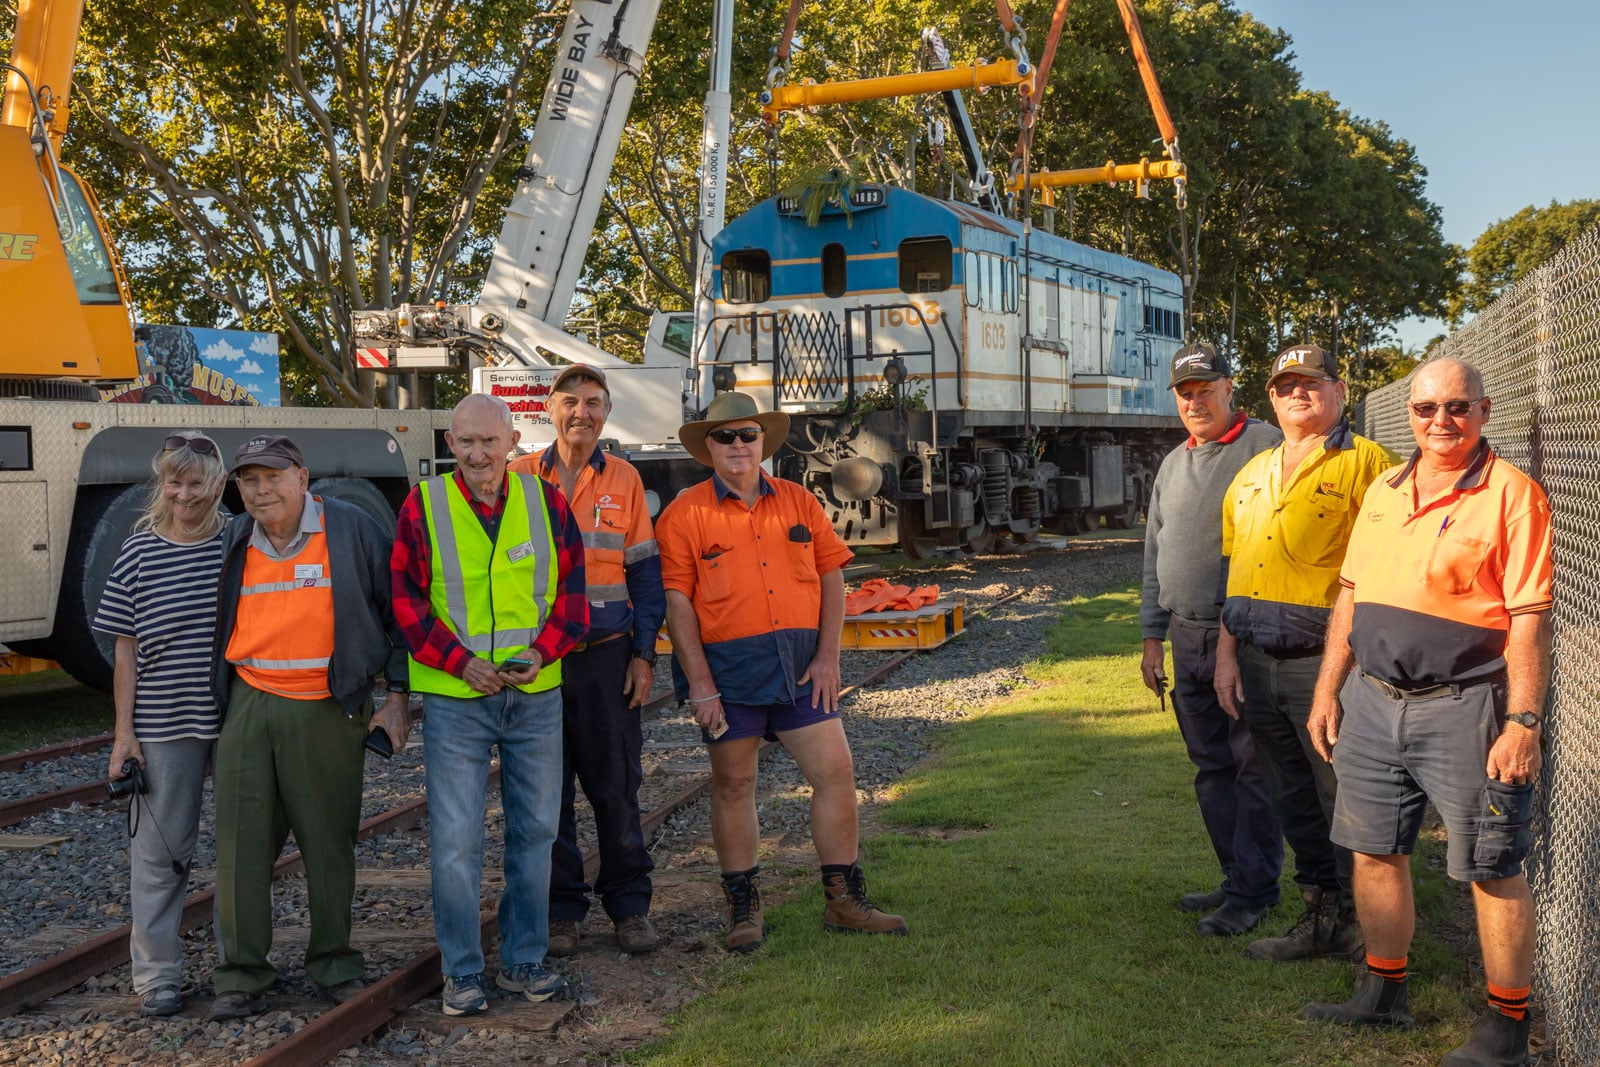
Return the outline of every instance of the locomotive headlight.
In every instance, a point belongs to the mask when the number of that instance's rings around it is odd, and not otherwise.
[[[717,367],[712,374],[712,384],[717,391],[730,391],[736,387],[736,379],[732,368],[726,367]]]
[[[906,379],[906,368],[904,363],[898,356],[886,361],[882,372],[882,376],[885,383],[892,387],[900,385]]]

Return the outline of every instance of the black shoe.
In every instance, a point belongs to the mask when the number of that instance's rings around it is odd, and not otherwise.
[[[265,996],[235,990],[218,994],[213,1001],[207,1015],[208,1022],[249,1017],[260,1013],[266,1008]]]
[[[1342,909],[1337,891],[1319,889],[1303,890],[1302,894],[1306,902],[1305,909],[1286,934],[1280,937],[1259,939],[1247,946],[1246,953],[1250,958],[1280,962],[1329,956],[1353,959],[1362,940],[1360,930],[1353,913]]]
[[[1478,1022],[1469,1041],[1446,1055],[1441,1061],[1441,1067],[1527,1067],[1531,1062],[1528,1049],[1530,1023],[1527,1017],[1517,1021],[1496,1011],[1491,1011]]]
[[[1225,892],[1219,888],[1213,891],[1202,893],[1189,893],[1181,897],[1179,904],[1180,909],[1186,912],[1211,912],[1223,905],[1226,900]]]
[[[1304,1006],[1299,1015],[1303,1019],[1336,1023],[1348,1026],[1365,1026],[1409,1030],[1415,1022],[1408,1010],[1408,993],[1406,981],[1392,982],[1368,971],[1362,975],[1352,998],[1342,1003],[1313,1002]]]
[[[1223,904],[1199,921],[1197,925],[1198,932],[1203,936],[1224,937],[1241,935],[1253,929],[1263,921],[1268,908],[1252,909],[1232,900],[1225,900]]]

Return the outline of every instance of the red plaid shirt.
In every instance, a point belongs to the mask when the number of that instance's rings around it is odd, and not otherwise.
[[[424,518],[419,487],[412,488],[399,513],[391,561],[392,596],[394,615],[413,657],[421,664],[461,677],[472,655],[443,621],[434,616],[428,594],[431,572],[430,541]],[[589,624],[582,532],[561,492],[534,478],[542,487],[557,551],[558,584],[549,619],[531,646],[547,665],[561,658],[586,634]],[[507,494],[504,483],[493,505],[475,499],[458,470],[451,477],[452,484],[461,492],[491,535],[497,530]]]

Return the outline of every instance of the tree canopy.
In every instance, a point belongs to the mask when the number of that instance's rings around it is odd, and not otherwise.
[[[1498,221],[1485,230],[1466,253],[1465,265],[1468,276],[1450,307],[1452,321],[1458,322],[1466,314],[1482,311],[1507,288],[1529,274],[1563,249],[1577,235],[1600,222],[1600,200],[1591,199],[1560,203],[1553,201],[1544,209],[1529,205],[1509,218]]]
[[[81,104],[67,150],[103,197],[145,318],[277,330],[286,340],[285,370],[297,402],[373,404],[372,380],[352,367],[351,310],[406,301],[471,300],[499,224],[567,6],[557,0],[419,0],[412,4],[300,0],[264,7],[255,0],[133,0],[89,5],[77,81]],[[1445,242],[1415,149],[1382,123],[1364,119],[1301,84],[1287,36],[1239,11],[1230,0],[1138,0],[1141,18],[1191,175],[1188,211],[1180,214],[1166,185],[1139,201],[1128,186],[1083,188],[1056,209],[1057,232],[1176,270],[1188,280],[1191,337],[1231,342],[1243,359],[1245,388],[1284,344],[1312,339],[1345,356],[1382,347],[1401,318],[1445,312],[1455,289],[1459,252]],[[701,100],[705,91],[712,0],[664,0],[570,324],[619,354],[638,350],[650,310],[691,305]],[[727,204],[729,218],[823,163],[936,195],[961,194],[966,181],[954,143],[935,153],[927,129],[941,118],[936,101],[901,99],[792,115],[770,140],[755,106],[783,14],[781,4],[740,4],[733,57],[734,113]],[[1066,168],[1159,155],[1161,146],[1113,0],[1079,0],[1072,6],[1032,141],[1031,168]],[[883,0],[867,5],[809,5],[802,14],[789,79],[861,77],[918,70],[922,26],[940,29],[956,63],[1005,54],[991,0]],[[1018,134],[1019,94],[999,90],[967,98],[990,165],[1003,176]],[[1022,0],[1014,5],[1031,30],[1030,53],[1038,59],[1053,0]]]

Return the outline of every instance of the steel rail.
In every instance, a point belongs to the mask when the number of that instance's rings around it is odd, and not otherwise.
[[[107,779],[102,779],[0,804],[0,828],[12,826],[34,816],[56,809],[69,807],[76,803],[87,804],[105,803],[109,799],[105,790]]]
[[[90,978],[128,962],[131,924],[116,928],[0,979],[0,1018],[7,1017],[75,987]],[[361,823],[356,834],[358,841],[415,825],[427,815],[425,796],[376,815]],[[195,929],[212,920],[214,887],[187,896],[180,917],[180,933]],[[274,866],[274,878],[287,876],[304,868],[299,850],[281,857]],[[651,715],[676,703],[670,693],[649,700],[641,709],[641,715]],[[491,767],[488,784],[491,788],[498,783],[499,767]],[[79,789],[98,789],[103,798],[103,782]]]
[[[113,740],[113,734],[105,734],[0,756],[0,773],[22,770],[29,764],[36,764],[109,746]]]

